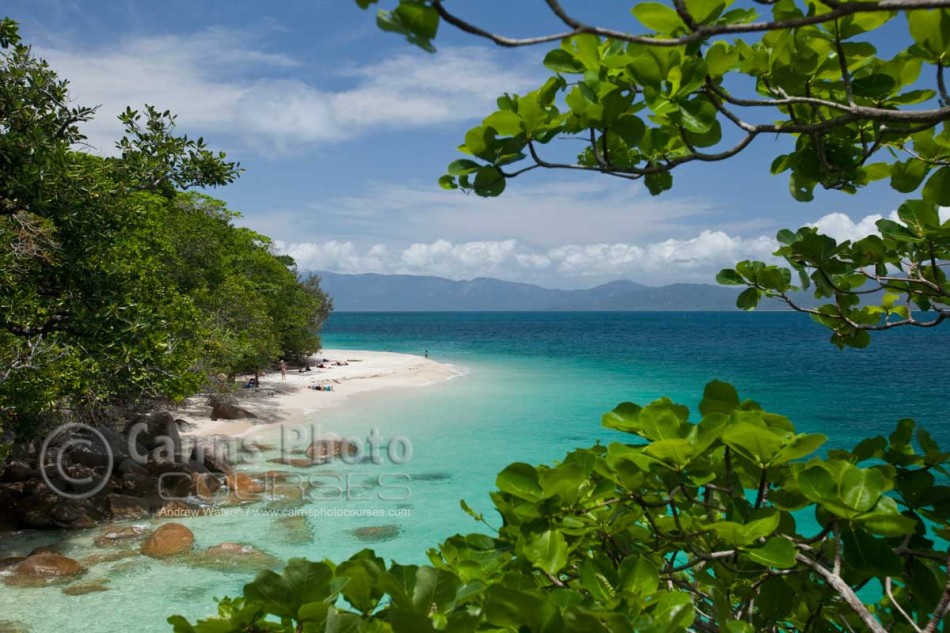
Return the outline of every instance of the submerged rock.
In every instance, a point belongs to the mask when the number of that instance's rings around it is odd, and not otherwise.
[[[231,493],[239,498],[246,498],[265,492],[265,486],[254,480],[245,473],[239,473],[228,476],[226,481]]]
[[[432,473],[424,473],[410,476],[413,481],[420,481],[437,482],[448,481],[453,478],[450,474],[442,472],[436,472]]]
[[[26,557],[20,556],[14,556],[12,557],[0,558],[0,571],[13,567],[17,565],[26,559]]]
[[[277,537],[286,544],[295,545],[305,544],[313,542],[314,538],[313,530],[306,516],[297,514],[293,514],[278,518],[274,522],[274,530]]]
[[[45,551],[31,555],[18,565],[16,570],[16,574],[47,577],[79,575],[85,571],[78,562],[70,558],[51,552]]]
[[[27,625],[21,622],[12,620],[0,620],[0,633],[29,633],[30,631]]]
[[[359,450],[357,446],[338,436],[332,435],[319,438],[312,442],[306,450],[307,455],[313,463],[324,463],[335,457],[343,455],[355,455]]]
[[[96,553],[94,553],[84,558],[79,562],[85,566],[90,566],[117,561],[138,556],[139,552],[129,549],[116,550]]]
[[[64,588],[62,591],[65,595],[76,596],[85,595],[91,593],[108,591],[109,587],[106,586],[110,580],[104,578],[98,578],[98,579],[83,583],[77,583]]]
[[[316,464],[310,459],[298,458],[272,458],[267,460],[268,462],[277,464],[288,465],[298,468],[309,468]]]
[[[87,570],[77,561],[67,557],[51,553],[40,553],[28,557],[17,565],[12,576],[8,576],[5,581],[9,586],[28,587],[42,586],[56,582],[62,582],[81,575]]]
[[[147,527],[135,525],[124,527],[110,529],[98,537],[94,541],[95,545],[99,547],[115,546],[136,540],[144,538],[151,533]]]
[[[177,555],[191,550],[194,543],[194,535],[186,526],[176,523],[168,523],[160,527],[148,537],[141,547],[141,553],[154,558],[160,558]]]
[[[185,560],[189,565],[224,572],[252,573],[260,570],[278,568],[282,564],[280,560],[252,546],[238,543],[226,542],[191,555]]]
[[[358,539],[365,542],[378,542],[390,540],[395,538],[399,535],[400,529],[398,525],[394,524],[387,524],[378,526],[370,526],[353,529],[350,533]]]

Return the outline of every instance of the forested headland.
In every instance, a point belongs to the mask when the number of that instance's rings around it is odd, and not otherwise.
[[[183,399],[202,390],[218,377],[260,370],[282,358],[294,360],[320,349],[318,330],[331,307],[315,276],[300,276],[292,259],[275,253],[270,238],[235,224],[239,214],[202,191],[232,183],[242,171],[239,164],[208,148],[203,139],[176,134],[174,114],[149,106],[121,114],[126,133],[109,156],[98,156],[84,144],[83,125],[97,113],[94,105],[76,105],[70,98],[68,81],[33,53],[19,35],[17,24],[7,17],[0,26],[0,330],[0,456],[41,437],[46,430],[67,421],[102,422],[114,409],[142,409]]]

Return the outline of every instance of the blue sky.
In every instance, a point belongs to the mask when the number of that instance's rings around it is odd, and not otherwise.
[[[440,190],[436,182],[467,130],[489,113],[498,94],[531,90],[547,77],[539,61],[550,47],[502,50],[444,27],[437,41],[439,53],[431,56],[376,28],[373,12],[360,11],[352,0],[282,1],[160,1],[4,0],[4,12],[21,23],[22,34],[71,84],[76,102],[103,106],[86,131],[92,145],[108,153],[121,130],[114,116],[126,106],[147,103],[178,113],[180,128],[224,150],[247,170],[237,184],[212,192],[244,215],[242,223],[272,237],[306,269],[439,275],[459,279],[488,276],[558,287],[585,287],[620,278],[652,284],[686,281],[712,282],[716,271],[740,259],[768,257],[776,230],[816,222],[833,234],[845,238],[868,232],[875,218],[891,213],[901,200],[885,185],[872,186],[854,196],[822,191],[811,204],[796,203],[788,194],[786,176],[769,176],[771,158],[787,149],[787,140],[760,138],[752,148],[730,162],[689,166],[674,173],[675,189],[655,199],[639,183],[566,172],[533,173],[512,181],[502,198],[488,200]],[[469,0],[458,3],[460,12],[508,35],[533,35],[560,30],[539,0]],[[587,20],[633,29],[629,0],[572,1],[564,5]]]

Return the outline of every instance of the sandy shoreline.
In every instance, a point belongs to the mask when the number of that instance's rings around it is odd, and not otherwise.
[[[195,436],[218,436],[241,437],[265,431],[273,425],[285,422],[300,422],[313,413],[341,405],[353,396],[364,392],[395,388],[420,387],[445,381],[462,374],[456,367],[415,355],[375,351],[323,349],[313,359],[310,372],[299,373],[297,366],[289,368],[283,381],[279,371],[260,374],[260,388],[240,388],[233,397],[235,405],[255,415],[255,419],[211,420],[211,409],[205,396],[190,399],[174,414],[191,425],[184,434]],[[317,391],[308,387],[314,385],[331,385],[332,391]],[[328,360],[327,369],[317,368],[323,358]],[[348,364],[334,365],[337,360]]]

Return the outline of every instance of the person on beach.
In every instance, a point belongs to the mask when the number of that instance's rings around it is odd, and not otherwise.
[[[427,360],[429,356],[428,350],[425,350],[424,358],[425,357]]]
[[[280,368],[282,380],[286,380],[287,363],[282,359],[280,359]]]

